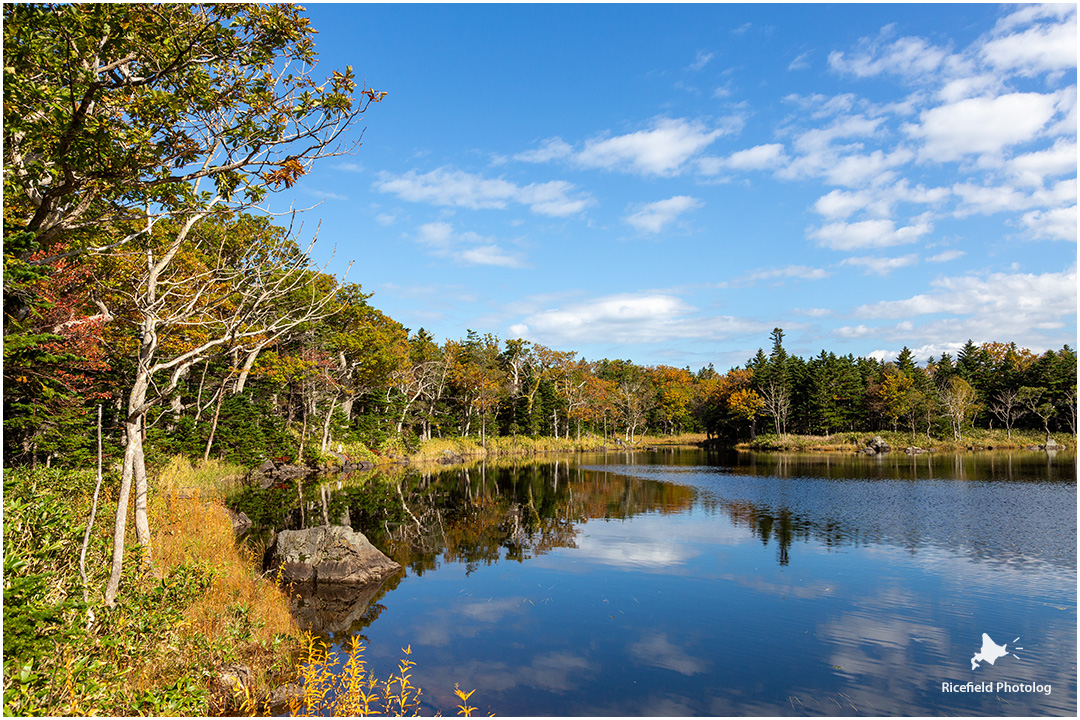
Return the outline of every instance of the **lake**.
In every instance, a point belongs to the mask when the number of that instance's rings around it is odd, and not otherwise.
[[[627,716],[652,715],[1076,715],[1077,706],[1076,525],[1077,515],[1075,454],[1034,452],[864,456],[711,453],[691,448],[632,453],[585,454],[541,461],[521,460],[403,477],[400,497],[392,484],[360,476],[332,480],[319,489],[304,515],[306,524],[343,516],[406,567],[371,598],[343,602],[339,616],[321,626],[336,644],[352,633],[361,634],[377,675],[391,673],[403,647],[412,645],[413,682],[423,688],[427,711],[455,712],[454,683],[475,691],[470,703],[498,715]],[[293,509],[273,524],[298,525]]]

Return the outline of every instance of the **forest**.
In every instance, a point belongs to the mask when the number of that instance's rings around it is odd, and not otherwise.
[[[208,541],[213,553],[232,546],[228,518],[195,502],[189,519],[161,498],[148,478],[177,457],[251,467],[270,459],[314,467],[332,461],[407,457],[438,438],[471,438],[484,448],[493,437],[588,439],[596,445],[635,445],[644,436],[700,433],[721,443],[774,436],[904,431],[917,442],[961,441],[974,429],[1076,434],[1076,359],[1072,347],[1034,353],[1000,337],[918,364],[907,347],[894,362],[827,352],[806,358],[788,354],[780,327],[744,365],[724,370],[641,365],[627,359],[586,359],[575,351],[469,329],[465,337],[443,340],[387,317],[361,285],[317,266],[302,217],[269,214],[266,202],[327,158],[359,151],[360,125],[388,94],[359,84],[351,67],[316,76],[315,31],[297,5],[5,4],[4,9],[3,384],[5,543],[5,712],[78,715],[90,707],[108,713],[205,714],[206,706],[191,704],[205,682],[190,679],[223,656],[205,645],[202,629],[186,640],[204,664],[178,669],[164,695],[159,677],[145,681],[154,691],[117,691],[129,657],[167,650],[162,628],[201,627],[177,614],[221,577],[221,571],[191,560],[187,538],[170,570],[151,565],[150,530],[190,520],[191,535],[223,524],[225,540]],[[248,636],[234,627],[253,608],[221,593],[214,611],[229,605],[221,648]],[[106,639],[117,659],[115,681],[106,681],[96,658]],[[92,530],[103,482],[113,528]],[[56,627],[85,645],[66,655],[40,649],[61,641]],[[91,579],[103,581],[103,602],[91,595],[84,565],[89,547]],[[123,563],[131,528],[144,563]],[[154,562],[162,564],[171,531],[156,536]],[[131,598],[114,613],[123,576]],[[237,558],[235,575],[251,582],[250,570]],[[81,541],[80,582],[73,569]]]

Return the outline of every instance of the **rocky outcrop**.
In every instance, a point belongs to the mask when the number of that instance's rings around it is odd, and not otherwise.
[[[905,448],[904,452],[909,455],[916,455],[923,454],[929,452],[927,449],[915,446]]]
[[[268,553],[268,569],[276,572],[280,568],[283,581],[297,583],[362,585],[383,580],[401,567],[372,545],[363,534],[341,525],[324,525],[302,530],[283,530],[278,533]]]
[[[889,445],[879,436],[875,436],[869,441],[868,441],[866,446],[859,451],[868,455],[876,455],[889,453],[891,449]]]
[[[287,463],[279,462],[270,459],[250,471],[244,479],[250,484],[258,484],[263,490],[281,482],[289,482],[301,478],[305,478],[315,473],[313,469],[307,467],[292,465]]]

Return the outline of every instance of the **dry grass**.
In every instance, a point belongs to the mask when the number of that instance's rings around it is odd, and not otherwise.
[[[181,463],[173,461],[170,472],[159,476],[158,491],[149,508],[153,533],[152,551],[154,568],[161,577],[168,577],[180,566],[202,566],[212,574],[208,585],[184,611],[177,646],[195,654],[208,648],[229,648],[231,657],[220,656],[218,662],[241,663],[250,668],[255,687],[244,688],[246,701],[275,685],[274,668],[280,667],[289,645],[299,647],[300,629],[290,612],[287,596],[272,580],[261,575],[259,563],[235,542],[232,519],[220,501],[221,494],[235,475],[231,467],[212,461],[195,466],[187,473]],[[148,689],[161,680],[149,672],[145,678]],[[281,643],[284,638],[291,638],[292,642]]]
[[[215,570],[212,582],[186,612],[191,630],[213,641],[225,638],[234,627],[238,616],[243,614],[254,641],[271,642],[278,633],[297,634],[298,629],[289,612],[287,596],[272,582],[258,574],[255,560],[238,548],[234,540],[231,517],[215,499],[204,501],[199,491],[190,491],[185,498],[176,487],[162,492],[162,499],[157,502],[152,525],[156,530],[153,547],[154,563],[164,577],[180,564],[205,563]]]

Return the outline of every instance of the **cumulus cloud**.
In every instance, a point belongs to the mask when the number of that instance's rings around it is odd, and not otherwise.
[[[855,311],[856,315],[869,318],[909,318],[940,313],[955,315],[982,315],[989,319],[997,318],[1003,323],[1023,323],[1036,324],[1076,315],[1077,277],[1075,267],[1062,273],[1024,274],[995,273],[985,276],[942,277],[932,281],[933,292],[916,295],[905,300],[885,301],[859,306]]]
[[[1012,71],[1022,75],[1032,75],[1043,72],[1062,71],[1077,67],[1077,31],[1074,5],[1069,19],[1050,24],[1039,24],[1017,33],[1006,34],[987,41],[981,46],[982,59],[999,70]]]
[[[536,214],[555,217],[565,217],[582,212],[592,201],[587,194],[579,192],[571,183],[560,181],[519,185],[501,178],[488,178],[458,170],[440,168],[426,173],[411,170],[399,176],[383,173],[373,187],[380,192],[395,194],[404,200],[475,209],[503,209],[512,204],[523,204]]]
[[[1008,171],[1022,184],[1039,187],[1043,185],[1047,179],[1068,174],[1075,175],[1077,170],[1077,145],[1075,140],[1058,139],[1052,147],[1013,157],[1007,164]]]
[[[956,161],[968,155],[999,154],[1008,147],[1036,139],[1056,114],[1057,95],[1032,92],[1022,93],[1018,92],[992,97],[969,98],[945,104],[923,111],[918,124],[910,124],[905,127],[906,132],[913,138],[921,141],[920,157],[933,162]]]
[[[676,175],[683,171],[689,162],[720,136],[737,132],[742,128],[744,121],[739,114],[721,118],[713,128],[702,122],[679,118],[655,118],[646,129],[620,135],[598,135],[586,140],[580,150],[559,137],[548,138],[539,147],[512,156],[517,160],[536,163],[564,161],[581,168],[612,170],[667,177]]]
[[[920,37],[902,37],[890,40],[894,33],[894,25],[883,27],[878,37],[861,39],[857,50],[849,55],[839,51],[831,52],[828,58],[829,66],[835,71],[861,77],[869,77],[887,73],[905,76],[922,76],[938,70],[949,55],[948,50],[933,45]]]
[[[1071,241],[1076,242],[1077,238],[1077,207],[1074,203],[1071,207],[1032,211],[1023,215],[1021,219],[1022,226],[1027,230],[1029,239],[1042,239]]]
[[[954,351],[957,338],[969,338],[977,342],[1009,340],[1037,351],[1061,344],[1061,329],[1076,322],[1076,266],[1066,272],[1039,274],[1005,273],[937,279],[932,284],[933,290],[904,300],[873,303],[856,308],[855,316],[895,322],[874,326],[863,324],[842,327],[831,332],[843,338],[878,338],[891,344]]]
[[[512,335],[556,346],[595,341],[598,337],[616,344],[661,343],[692,339],[719,339],[738,333],[768,331],[764,324],[728,316],[699,317],[697,309],[674,295],[659,293],[643,293],[608,296],[559,308],[541,311],[527,316],[523,321],[510,327]]]
[[[420,226],[414,239],[436,256],[450,259],[465,265],[480,265],[513,268],[525,268],[525,261],[518,255],[507,252],[491,239],[470,231],[459,232],[448,222],[432,222]]]
[[[698,165],[700,171],[706,175],[714,175],[726,169],[738,171],[767,170],[783,166],[788,160],[784,146],[778,143],[759,145],[735,152],[726,157],[704,157],[699,160]]]
[[[648,175],[670,176],[678,173],[692,157],[698,154],[724,133],[724,129],[711,129],[701,122],[678,119],[661,118],[653,122],[650,129],[612,137],[589,139],[585,144],[584,148],[574,156],[574,161],[582,167],[616,170],[626,170]]]
[[[681,195],[644,205],[626,217],[625,221],[642,232],[655,234],[660,232],[682,214],[688,211],[701,207],[703,203],[698,199],[688,196]]]
[[[849,223],[845,222],[835,222],[810,231],[809,236],[817,241],[820,246],[837,250],[851,250],[876,247],[887,247],[911,243],[932,231],[933,227],[929,221],[921,220],[911,225],[898,228],[892,219],[876,219]]]
[[[857,212],[864,212],[872,216],[886,218],[890,217],[895,206],[900,203],[937,206],[947,200],[951,195],[950,189],[937,187],[928,188],[922,185],[911,186],[905,178],[894,183],[857,191],[833,190],[815,201],[814,210],[827,219],[844,219]]]

